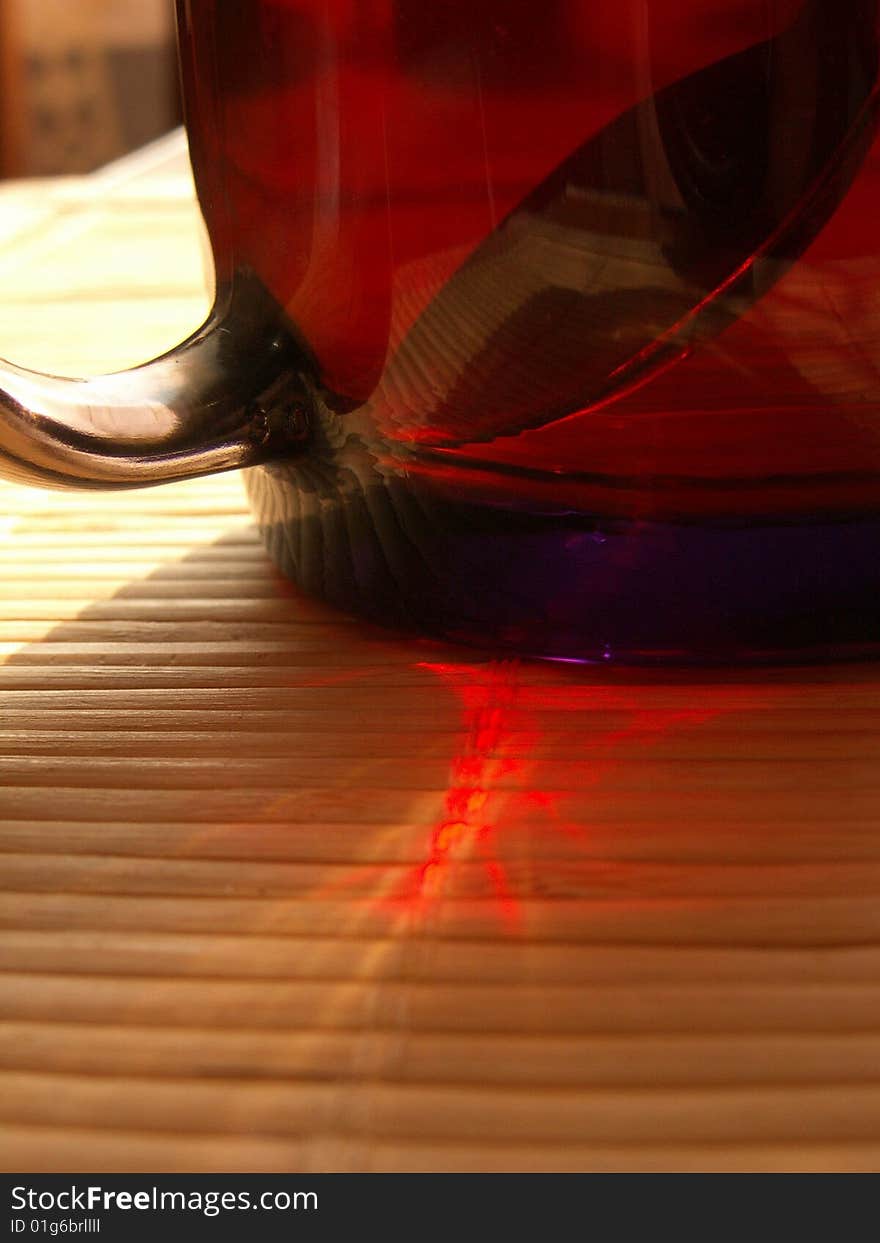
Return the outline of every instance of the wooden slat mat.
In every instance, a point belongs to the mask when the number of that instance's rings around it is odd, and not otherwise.
[[[234,476],[136,494],[75,496],[0,488],[0,818],[2,822],[0,1154],[7,1170],[856,1170],[880,1163],[880,768],[880,671],[872,666],[704,675],[532,666],[382,633],[303,599],[269,568]],[[100,180],[8,188],[0,194],[0,336],[8,356],[65,371],[124,364],[170,344],[195,324],[206,304],[191,186],[174,144]]]

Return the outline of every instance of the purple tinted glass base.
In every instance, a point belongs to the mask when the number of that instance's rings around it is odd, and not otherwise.
[[[825,525],[718,529],[646,524],[593,535],[573,525],[527,535],[516,547],[517,582],[527,581],[532,601],[547,600],[549,605],[527,608],[499,629],[491,618],[473,628],[464,620],[448,624],[447,634],[481,640],[483,634],[537,655],[569,659],[690,662],[849,658],[880,653],[880,575],[877,568],[878,524],[842,523]],[[490,539],[466,547],[484,567],[485,581],[511,583],[512,557],[499,574],[505,542]]]
[[[294,464],[249,472],[249,490],[266,542],[278,565],[304,589],[344,610],[405,629],[530,656],[571,661],[742,662],[853,658],[880,654],[880,521],[822,521],[724,526],[639,522],[607,523],[586,514],[542,514],[449,500],[427,484],[370,464],[362,470],[353,459],[344,465]]]

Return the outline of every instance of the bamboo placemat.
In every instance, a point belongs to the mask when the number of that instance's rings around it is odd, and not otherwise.
[[[23,1170],[857,1170],[880,1164],[880,769],[880,670],[870,666],[692,675],[528,665],[386,634],[303,599],[268,566],[235,476],[115,497],[0,488],[0,818],[2,822],[2,1165]],[[190,181],[176,141],[95,179],[11,186],[0,192],[0,342],[14,360],[75,373],[137,362],[192,329],[207,305]]]

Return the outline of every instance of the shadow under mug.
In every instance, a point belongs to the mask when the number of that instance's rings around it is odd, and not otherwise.
[[[129,487],[241,467],[270,553],[305,590],[375,619],[471,642],[560,659],[758,660],[875,654],[880,634],[880,150],[877,143],[879,0],[445,0],[378,0],[357,4],[319,0],[177,0],[187,134],[216,271],[216,302],[207,324],[170,354],[126,373],[75,382],[2,366],[0,474],[52,486]]]

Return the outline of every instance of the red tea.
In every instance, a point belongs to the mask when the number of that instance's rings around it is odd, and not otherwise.
[[[242,269],[255,274],[285,310],[328,410],[379,459],[399,464],[408,484],[431,498],[429,526],[443,530],[444,582],[432,612],[457,578],[460,598],[479,588],[488,601],[502,548],[518,567],[495,584],[507,603],[484,605],[466,631],[569,654],[594,654],[607,646],[646,650],[636,615],[652,610],[661,632],[706,635],[774,648],[797,613],[808,643],[834,644],[837,629],[810,633],[811,566],[818,555],[837,561],[821,596],[876,593],[871,519],[880,503],[880,155],[875,139],[878,57],[878,0],[363,0],[179,0],[184,78],[200,194],[222,285]],[[539,596],[546,602],[538,639],[526,636]],[[538,583],[518,613],[513,581]],[[773,598],[746,585],[769,577],[781,583]],[[583,641],[546,639],[578,631]]]

